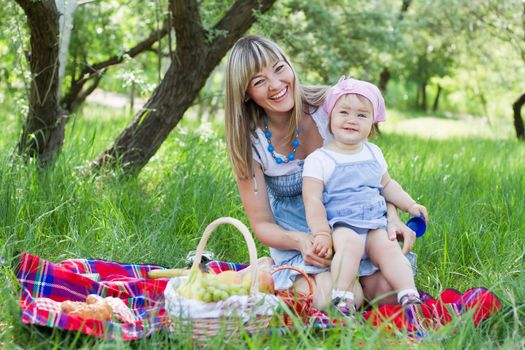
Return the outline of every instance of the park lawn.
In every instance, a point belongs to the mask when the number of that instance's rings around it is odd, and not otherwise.
[[[10,155],[16,141],[16,129],[6,129],[7,135],[0,143],[0,254],[6,261],[1,265],[0,298],[4,306],[0,310],[0,348],[144,348],[191,347],[188,335],[157,334],[150,338],[131,343],[109,342],[74,333],[21,325],[17,303],[20,289],[13,271],[16,253],[26,251],[54,262],[70,258],[94,258],[137,263],[156,263],[168,266],[181,266],[188,251],[195,248],[205,226],[219,216],[233,216],[247,223],[228,162],[220,125],[195,127],[198,121],[186,121],[176,129],[137,178],[116,178],[110,173],[94,175],[86,171],[86,164],[111,142],[126,123],[127,118],[104,118],[116,112],[93,106],[83,110],[89,118],[76,115],[68,126],[65,147],[56,164],[43,172],[34,164],[24,165]],[[524,264],[525,242],[525,144],[511,138],[494,139],[469,136],[444,139],[429,139],[425,136],[399,134],[387,129],[375,142],[381,146],[389,163],[389,173],[416,199],[429,208],[430,218],[427,234],[418,240],[415,250],[418,256],[417,286],[434,296],[446,288],[466,289],[481,286],[491,289],[501,299],[503,310],[476,328],[465,318],[429,335],[415,346],[404,334],[392,335],[383,329],[361,326],[354,331],[316,332],[297,332],[286,335],[257,336],[213,342],[211,348],[307,348],[360,347],[373,349],[386,346],[429,348],[520,348],[525,346],[525,283]],[[220,228],[207,245],[219,259],[240,262],[248,260],[242,237],[231,228]],[[268,250],[259,244],[258,255],[268,255]]]

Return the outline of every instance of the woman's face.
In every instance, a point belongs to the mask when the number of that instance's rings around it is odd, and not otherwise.
[[[254,75],[250,81],[246,92],[248,97],[265,110],[268,115],[279,113],[289,112],[294,106],[294,98],[293,94],[294,88],[294,73],[290,66],[283,60],[279,60],[270,65],[264,67],[261,71]]]
[[[330,117],[331,129],[335,141],[341,145],[354,145],[366,139],[370,133],[373,123],[373,111],[371,103],[365,98],[359,98],[355,93],[343,96],[338,100],[333,109]]]

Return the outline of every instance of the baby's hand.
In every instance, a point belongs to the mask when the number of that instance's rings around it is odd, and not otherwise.
[[[330,259],[333,254],[332,246],[333,244],[331,235],[327,232],[318,232],[314,234],[313,249],[314,253],[323,258]]]
[[[413,216],[420,217],[418,216],[423,215],[425,222],[428,222],[428,213],[426,207],[422,205],[416,203],[407,209],[408,213],[412,215]]]

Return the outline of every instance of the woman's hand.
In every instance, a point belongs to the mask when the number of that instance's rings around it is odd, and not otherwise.
[[[300,251],[303,257],[305,263],[318,267],[326,267],[330,266],[331,260],[318,256],[314,251],[314,241],[313,236],[305,233],[302,239]]]
[[[387,203],[387,228],[388,238],[392,241],[398,240],[403,242],[403,246],[402,250],[404,254],[405,254],[411,251],[415,243],[416,239],[416,235],[414,231],[413,231],[404,224],[399,217],[396,207],[390,203]]]
[[[387,230],[389,239],[393,241],[397,239],[399,241],[403,241],[403,246],[402,250],[404,254],[405,254],[411,251],[414,245],[416,240],[416,233],[406,226],[398,217],[397,219],[393,219],[388,221],[387,226]]]

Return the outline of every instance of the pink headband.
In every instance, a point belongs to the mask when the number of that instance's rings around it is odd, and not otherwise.
[[[357,94],[366,98],[371,102],[373,109],[374,123],[381,122],[386,120],[385,105],[384,100],[380,91],[376,86],[368,82],[349,78],[345,80],[345,76],[342,76],[336,85],[332,87],[327,91],[323,107],[330,117],[330,115],[338,99],[342,96],[348,94]]]

